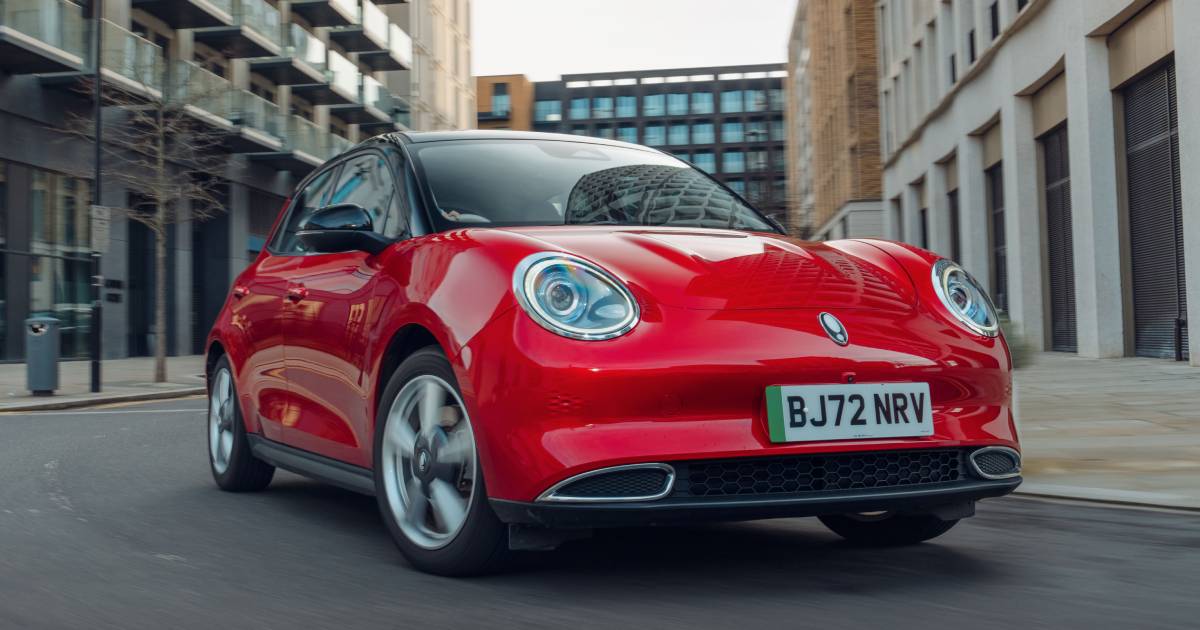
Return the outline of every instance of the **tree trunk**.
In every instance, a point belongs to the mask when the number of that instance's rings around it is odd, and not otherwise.
[[[165,232],[155,231],[155,311],[154,315],[155,323],[155,369],[154,382],[167,382],[167,369],[166,360],[168,343],[167,310],[167,237]]]

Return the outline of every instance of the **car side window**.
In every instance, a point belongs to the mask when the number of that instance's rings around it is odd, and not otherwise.
[[[390,210],[395,196],[395,182],[389,163],[383,154],[375,151],[368,151],[345,162],[336,186],[333,189],[327,205],[345,204],[355,204],[361,206],[371,215],[375,231],[387,235],[386,226],[392,214]]]
[[[298,192],[292,205],[292,209],[287,219],[287,223],[278,235],[272,248],[273,252],[284,255],[305,253],[305,249],[296,236],[302,224],[317,210],[327,205],[325,201],[332,187],[338,167],[334,166],[319,174]]]

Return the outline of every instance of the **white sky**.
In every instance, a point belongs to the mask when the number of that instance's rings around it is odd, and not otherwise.
[[[472,0],[472,70],[474,75],[524,74],[535,80],[554,80],[563,74],[685,67],[786,62],[787,41],[797,0]]]

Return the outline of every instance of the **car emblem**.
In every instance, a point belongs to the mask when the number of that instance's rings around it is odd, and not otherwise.
[[[818,318],[822,327],[830,339],[839,345],[844,346],[848,345],[848,333],[842,322],[835,316],[827,312],[821,312]]]

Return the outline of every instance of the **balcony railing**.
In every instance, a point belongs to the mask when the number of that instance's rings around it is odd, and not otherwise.
[[[369,0],[361,0],[360,21],[366,34],[377,42],[382,43],[388,42],[389,23],[386,14],[377,6]]]
[[[312,122],[299,116],[293,115],[287,117],[285,128],[284,139],[285,150],[299,151],[323,161],[333,157],[350,148],[353,143],[346,139],[331,133]]]
[[[131,83],[131,87],[155,91],[161,93],[163,86],[163,51],[159,46],[107,20],[102,20],[103,37],[101,44],[101,67],[115,74]]]
[[[361,74],[355,64],[337,52],[329,51],[327,63],[325,69],[328,82],[346,95],[354,97],[358,94]]]
[[[232,116],[235,90],[229,81],[189,61],[172,61],[168,77],[169,82],[168,99],[178,104],[191,106],[228,120]]]
[[[288,27],[288,45],[285,53],[298,59],[317,69],[322,70],[326,67],[327,49],[325,44],[298,24],[291,23]]]
[[[260,131],[282,140],[285,136],[284,119],[277,104],[247,91],[242,90],[235,93],[231,115],[231,119],[234,123]]]
[[[235,24],[246,26],[265,37],[278,46],[282,46],[281,20],[279,10],[262,0],[233,0],[232,12]]]
[[[0,53],[0,66],[21,63],[34,71],[61,70],[59,62],[69,62],[81,66],[88,53],[90,38],[89,24],[80,6],[61,0],[0,0],[0,26],[15,31],[18,38],[28,38],[67,54],[67,58],[50,54],[53,59],[39,60],[35,52],[12,42],[15,47],[10,50],[6,45]]]
[[[388,24],[388,47],[391,54],[407,68],[412,68],[413,52],[413,45],[411,37],[401,28],[395,24]]]

